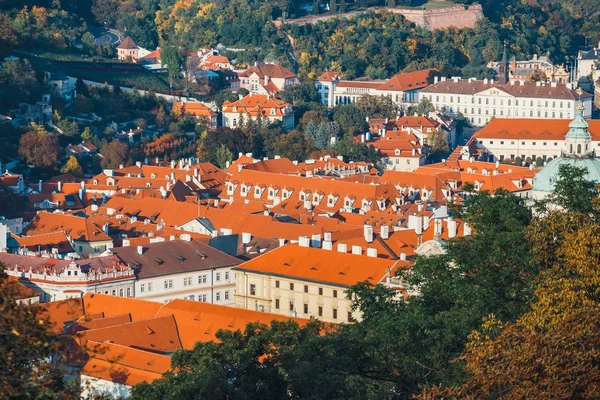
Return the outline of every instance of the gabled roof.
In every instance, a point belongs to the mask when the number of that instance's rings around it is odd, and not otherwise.
[[[204,243],[195,240],[189,241],[178,240],[174,241],[152,243],[142,246],[143,254],[138,254],[138,248],[133,246],[128,247],[114,248],[113,253],[135,270],[138,279],[143,279],[177,273],[196,271],[235,265],[241,263],[238,259],[211,247]]]
[[[279,65],[275,64],[261,64],[251,67],[237,76],[244,77],[250,77],[255,72],[261,79],[267,76],[271,78],[280,79],[284,79],[295,78],[296,74]]]
[[[409,91],[423,88],[429,85],[428,79],[432,73],[438,72],[438,69],[426,69],[408,73],[398,74],[393,77],[380,86],[377,90],[390,91]]]
[[[236,113],[244,115],[248,114],[252,116],[258,116],[259,114],[266,117],[271,116],[279,116],[279,117],[290,114],[291,109],[291,105],[276,98],[267,95],[251,94],[239,100],[233,102],[225,101],[222,106],[222,113]],[[271,114],[271,109],[275,109],[275,114]]]
[[[142,382],[152,383],[155,380],[161,378],[164,373],[170,370],[171,358],[168,356],[159,354],[109,342],[98,343],[89,341],[88,346],[88,353],[90,357],[80,371],[81,375],[85,375],[129,386],[133,386]]]
[[[484,127],[472,136],[477,139],[514,139],[537,140],[564,140],[566,135],[569,131],[569,125],[571,121],[564,119],[512,119],[494,118]],[[588,130],[592,137],[592,141],[600,141],[600,120],[588,120]]]
[[[271,251],[234,268],[234,270],[305,280],[344,287],[348,287],[360,282],[368,281],[374,284],[381,282],[388,274],[394,274],[398,267],[409,267],[411,263],[378,258],[365,259],[365,256],[338,252],[334,250],[326,250],[289,244]]]
[[[192,115],[196,117],[205,117],[209,119],[218,115],[208,107],[203,104],[199,102],[174,102],[172,106],[173,110],[181,111],[182,113],[186,113]]]
[[[66,214],[59,213],[39,212],[26,230],[24,234],[33,235],[63,231],[74,240],[79,241],[93,242],[98,241],[111,241],[111,238],[100,229],[85,218]]]
[[[117,49],[129,50],[138,48],[137,44],[129,37],[126,37],[117,47]]]
[[[329,70],[327,70],[317,78],[317,81],[326,82],[331,82],[336,80],[340,78],[340,77],[336,72]]]
[[[45,250],[49,252],[53,249],[57,249],[59,253],[65,253],[72,252],[73,249],[66,235],[63,231],[58,232],[29,236],[17,236],[13,234],[12,236],[17,242],[20,248],[26,248],[31,251],[36,251]]]

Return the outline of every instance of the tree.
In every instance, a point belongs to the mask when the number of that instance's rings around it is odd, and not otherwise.
[[[362,114],[371,118],[395,118],[399,111],[398,107],[389,96],[381,96],[363,95],[356,101],[355,105],[362,113]]]
[[[94,51],[96,46],[96,42],[94,36],[89,32],[85,32],[83,35],[81,40],[83,45],[89,50],[93,52]]]
[[[38,168],[55,168],[57,164],[59,150],[57,138],[56,136],[47,132],[42,126],[32,123],[31,128],[26,134],[22,135],[19,144],[19,156]]]
[[[417,115],[426,116],[430,114],[428,113],[435,111],[435,108],[433,104],[427,97],[423,97],[417,105],[417,106],[413,107],[409,110],[409,114],[412,115]]]
[[[62,134],[65,136],[70,137],[78,136],[79,134],[79,128],[78,124],[74,121],[70,121],[66,119],[59,119],[61,120],[57,121],[56,126],[62,130]]]
[[[598,201],[600,192],[596,183],[586,179],[586,171],[582,168],[575,167],[569,164],[559,166],[559,179],[556,181],[554,191],[541,205],[545,207],[549,204],[553,204],[563,208],[569,211],[591,214],[597,217],[600,216],[595,206]]]
[[[229,149],[224,145],[223,144],[218,148],[215,158],[216,156],[216,161],[219,168],[224,169],[228,167],[233,160],[233,155]]]
[[[354,105],[341,105],[334,108],[333,120],[338,123],[341,129],[344,133],[354,135],[365,132],[368,129],[368,125],[366,121],[366,117],[363,112]]]
[[[0,84],[6,85],[0,93],[4,92],[0,98],[5,103],[11,105],[17,104],[21,102],[27,102],[38,97],[41,90],[41,86],[38,81],[36,74],[28,60],[7,60],[3,62],[0,71]]]
[[[0,51],[6,51],[11,49],[18,44],[18,38],[12,26],[11,18],[4,14],[0,14]]]
[[[339,7],[339,12],[342,13],[346,11],[346,1],[344,0],[340,0]]]
[[[69,158],[61,170],[61,172],[67,174],[71,174],[77,177],[83,176],[83,172],[82,168],[77,159],[75,156],[70,156]]]
[[[52,333],[50,324],[38,305],[22,306],[17,304],[15,296],[18,292],[17,283],[13,281],[9,281],[4,271],[5,266],[0,263],[0,338],[0,393],[7,398],[77,398],[65,390],[62,374],[58,366],[51,359],[61,355],[60,343]]]
[[[449,151],[448,143],[447,143],[445,131],[439,130],[431,133],[427,135],[427,140],[426,144],[430,150],[433,154],[446,152]]]
[[[97,136],[92,133],[90,128],[86,127],[82,133],[81,136],[82,141],[86,142],[90,142],[95,145],[95,146],[100,147],[100,142]]]
[[[183,62],[183,58],[181,53],[179,49],[172,45],[167,45],[161,49],[161,65],[164,67],[166,64],[169,77],[169,82],[171,91],[172,90],[173,82],[173,76],[179,76]]]
[[[318,149],[323,150],[329,148],[331,145],[332,139],[337,139],[339,132],[339,125],[335,122],[322,122],[317,126],[313,119],[308,124],[305,130],[305,135],[310,138]]]
[[[275,154],[293,160],[305,160],[310,153],[315,149],[315,147],[311,140],[298,131],[294,130],[286,134],[279,135],[273,145]]]
[[[110,169],[116,169],[120,167],[120,165],[125,165],[131,163],[128,154],[128,148],[126,144],[118,140],[114,140],[104,145],[101,150],[101,164],[103,168]]]
[[[290,387],[286,375],[281,373],[287,360],[284,355],[293,347],[309,341],[320,333],[323,326],[317,322],[311,322],[300,328],[295,322],[274,322],[270,326],[254,323],[248,324],[244,330],[231,332],[221,330],[217,332],[218,342],[197,343],[193,350],[182,350],[175,353],[172,358],[172,367],[178,373],[167,373],[163,379],[156,380],[151,384],[143,383],[134,387],[131,393],[131,400],[178,399],[189,398],[234,399],[256,398],[265,399],[280,399],[290,397]]]

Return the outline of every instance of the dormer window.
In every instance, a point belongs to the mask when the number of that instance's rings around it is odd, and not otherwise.
[[[147,182],[146,184],[146,188],[151,188],[151,182]]]
[[[96,179],[94,179],[93,182],[94,185],[98,185],[98,180]]]
[[[158,176],[154,173],[152,173],[151,176],[152,179],[154,179]]]
[[[400,149],[395,149],[395,154],[396,156],[400,156],[401,152]]]
[[[334,207],[338,200],[338,197],[331,194],[328,196],[328,200],[327,203],[328,207]]]
[[[233,112],[237,112],[237,107],[233,107]]]
[[[271,116],[272,115],[276,115],[276,111],[273,107],[270,111]]]

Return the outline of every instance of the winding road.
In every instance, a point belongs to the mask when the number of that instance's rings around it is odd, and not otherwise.
[[[100,26],[90,26],[89,31],[93,34],[96,41],[96,46],[102,46],[106,45],[117,46],[123,39],[121,32],[113,29],[106,29]]]

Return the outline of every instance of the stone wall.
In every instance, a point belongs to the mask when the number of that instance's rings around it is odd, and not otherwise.
[[[463,5],[444,8],[426,10],[414,9],[388,9],[388,11],[402,14],[408,20],[429,30],[434,30],[446,28],[452,26],[458,28],[471,28],[475,26],[476,22],[484,16],[481,5],[477,4],[467,8]]]

